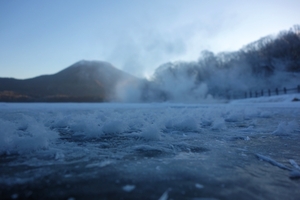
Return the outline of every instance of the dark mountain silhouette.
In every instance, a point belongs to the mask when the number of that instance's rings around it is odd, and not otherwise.
[[[78,62],[63,70],[53,75],[45,75],[23,80],[21,80],[10,78],[0,78],[0,101],[11,102],[100,102],[114,100],[116,87],[120,84],[124,84],[131,83],[138,80],[138,79],[116,68],[109,63],[100,61],[83,61]]]

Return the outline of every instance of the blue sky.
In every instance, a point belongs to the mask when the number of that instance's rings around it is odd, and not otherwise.
[[[201,51],[206,49],[214,52],[229,51],[237,50],[243,46],[264,36],[288,29],[295,24],[300,24],[300,0],[254,0],[250,1],[224,0],[153,0],[149,1],[137,0],[37,0],[0,0],[0,77],[28,78],[44,74],[53,74],[80,60],[99,60],[108,61],[118,68],[139,77],[150,76],[160,64],[170,61],[184,60],[188,61],[197,59]]]

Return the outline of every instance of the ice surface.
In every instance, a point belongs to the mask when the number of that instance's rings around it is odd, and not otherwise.
[[[39,151],[43,154],[52,153],[55,160],[60,161],[73,157],[84,157],[91,147],[85,148],[74,141],[75,139],[82,142],[89,140],[101,139],[98,145],[110,147],[111,143],[106,143],[102,138],[113,138],[124,137],[125,142],[133,143],[123,149],[124,152],[131,152],[136,145],[145,144],[150,141],[158,141],[150,145],[154,148],[159,148],[168,153],[174,142],[181,140],[185,137],[195,138],[200,138],[205,137],[211,131],[224,131],[220,134],[236,133],[237,134],[250,133],[250,134],[269,131],[275,135],[286,135],[294,133],[299,133],[299,122],[293,119],[279,122],[276,130],[272,130],[273,124],[265,126],[260,126],[256,120],[267,116],[270,122],[274,111],[270,109],[261,109],[259,105],[225,104],[200,105],[194,104],[79,104],[67,104],[65,107],[60,104],[37,104],[33,107],[32,104],[1,104],[3,108],[1,112],[0,123],[1,128],[0,137],[0,154],[7,154],[15,153],[22,154]],[[69,153],[68,148],[73,148],[73,152]],[[240,129],[231,129],[238,126]],[[92,152],[88,157],[94,156]],[[70,141],[63,144],[62,141]],[[278,107],[283,107],[280,103]],[[298,104],[292,104],[297,107]],[[241,137],[247,137],[242,134]],[[284,105],[289,106],[286,102]],[[170,147],[165,148],[166,145]]]
[[[297,178],[299,169],[295,167],[299,160],[298,153],[289,149],[298,149],[297,145],[289,145],[299,137],[300,104],[296,102],[279,102],[271,104],[242,102],[238,103],[220,104],[173,104],[169,103],[159,104],[13,104],[0,104],[0,152],[3,163],[0,175],[0,184],[8,186],[25,185],[40,180],[47,180],[47,177],[57,174],[64,179],[77,180],[101,178],[105,181],[114,176],[120,176],[121,183],[116,188],[129,195],[139,191],[148,184],[140,184],[141,180],[152,181],[152,176],[156,176],[156,180],[166,181],[175,185],[167,185],[156,191],[155,199],[166,199],[170,196],[183,192],[174,190],[177,180],[189,180],[184,187],[194,189],[200,192],[209,189],[211,184],[221,190],[219,179],[220,168],[224,173],[220,175],[229,174],[235,168],[241,169],[245,166],[251,166],[255,161],[261,165],[253,155],[257,154],[258,158],[273,165],[267,164],[268,170],[274,165],[283,169],[296,170],[289,176]],[[282,151],[278,151],[275,142],[280,141],[287,146]],[[216,177],[217,183],[212,183],[198,176],[204,176]],[[278,155],[286,152],[290,153],[286,156],[286,160],[280,160]],[[107,177],[97,175],[102,171],[108,173]],[[276,154],[267,152],[272,148],[276,150]],[[294,160],[292,166],[288,163],[288,159]],[[252,177],[259,177],[262,173],[257,173]],[[29,170],[23,170],[22,166],[26,166]],[[251,174],[252,169],[244,169]]]

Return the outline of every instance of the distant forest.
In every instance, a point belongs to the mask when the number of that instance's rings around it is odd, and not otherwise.
[[[169,100],[176,99],[183,95],[189,96],[193,99],[199,99],[206,98],[208,94],[221,98],[229,94],[235,94],[252,89],[260,89],[268,87],[272,89],[276,87],[288,86],[294,84],[300,71],[300,25],[294,25],[289,31],[282,31],[276,35],[270,35],[262,38],[245,46],[238,51],[232,52],[223,52],[216,54],[209,51],[202,51],[198,60],[193,62],[173,62],[166,63],[158,67],[150,81],[145,81],[141,88],[143,92],[141,96],[142,101]]]
[[[227,53],[225,52],[215,55],[211,52],[205,51],[202,54],[202,56],[199,60],[199,65],[205,67],[228,68],[241,66],[245,64],[249,65],[251,69],[253,74],[269,75],[275,70],[283,70],[291,72],[300,72],[300,25],[294,25],[290,30],[286,31],[281,31],[277,36],[273,36],[269,35],[247,45],[238,51],[234,52]]]

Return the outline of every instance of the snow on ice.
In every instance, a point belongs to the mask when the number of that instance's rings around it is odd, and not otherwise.
[[[164,145],[171,145],[186,137],[195,138],[203,138],[212,131],[224,136],[247,136],[251,137],[252,134],[263,132],[281,136],[293,134],[299,134],[299,104],[284,102],[270,105],[249,103],[247,99],[244,104],[240,101],[235,101],[229,104],[149,104],[28,104],[1,104],[0,127],[1,125],[0,140],[0,154],[14,154],[25,155],[29,153],[39,152],[42,156],[43,152],[48,155],[54,153],[53,160],[68,160],[67,152],[71,149],[74,151],[78,150],[78,157],[86,151],[92,151],[89,147],[85,148],[78,145],[75,141],[83,142],[92,140],[101,139],[98,144],[104,146],[110,147],[111,145],[102,138],[121,137],[125,137],[129,139],[123,142],[129,142],[130,146],[123,149],[123,153],[132,151],[138,145],[146,145],[150,144],[154,148],[160,148],[165,151]],[[271,116],[281,115],[281,113],[290,115],[286,118],[279,121],[273,121]],[[267,118],[262,126],[257,120],[261,121],[262,118]],[[278,124],[276,129],[274,123]],[[71,154],[75,156],[75,152]],[[294,109],[287,109],[290,107]]]
[[[267,148],[262,147],[250,149],[251,145],[256,145],[255,141],[273,140],[281,139],[283,143],[287,143],[289,138],[299,138],[300,132],[300,106],[298,102],[277,101],[256,103],[241,100],[225,104],[173,104],[169,103],[155,104],[117,104],[113,103],[101,104],[15,104],[0,103],[0,154],[2,158],[11,158],[1,167],[20,166],[42,167],[58,165],[71,165],[88,170],[84,176],[93,177],[96,169],[101,170],[117,169],[126,171],[129,175],[136,172],[143,176],[153,173],[161,173],[161,177],[165,177],[175,169],[164,169],[167,163],[184,161],[187,165],[194,160],[198,162],[203,160],[204,170],[219,166],[215,164],[235,153],[236,160],[219,164],[232,166],[239,165],[243,162],[254,162],[259,159],[290,171],[290,178],[299,178],[299,157],[290,153],[288,157],[281,158],[279,154],[271,154]],[[0,184],[8,185],[23,184],[33,182],[41,177],[49,176],[54,170],[44,170],[40,168],[35,168],[30,171],[19,172],[18,174],[0,174]],[[120,186],[124,192],[133,193],[140,187],[130,181]],[[208,188],[207,182],[202,184],[201,180],[194,180],[192,188],[204,190]],[[159,199],[167,199],[175,190],[162,188]],[[135,161],[127,171],[127,164],[118,165],[127,160]],[[63,175],[66,179],[78,176],[69,172]],[[151,168],[150,160],[156,161]],[[273,144],[266,143],[271,148]],[[195,169],[190,167],[191,172]],[[212,174],[218,173],[213,170]]]

